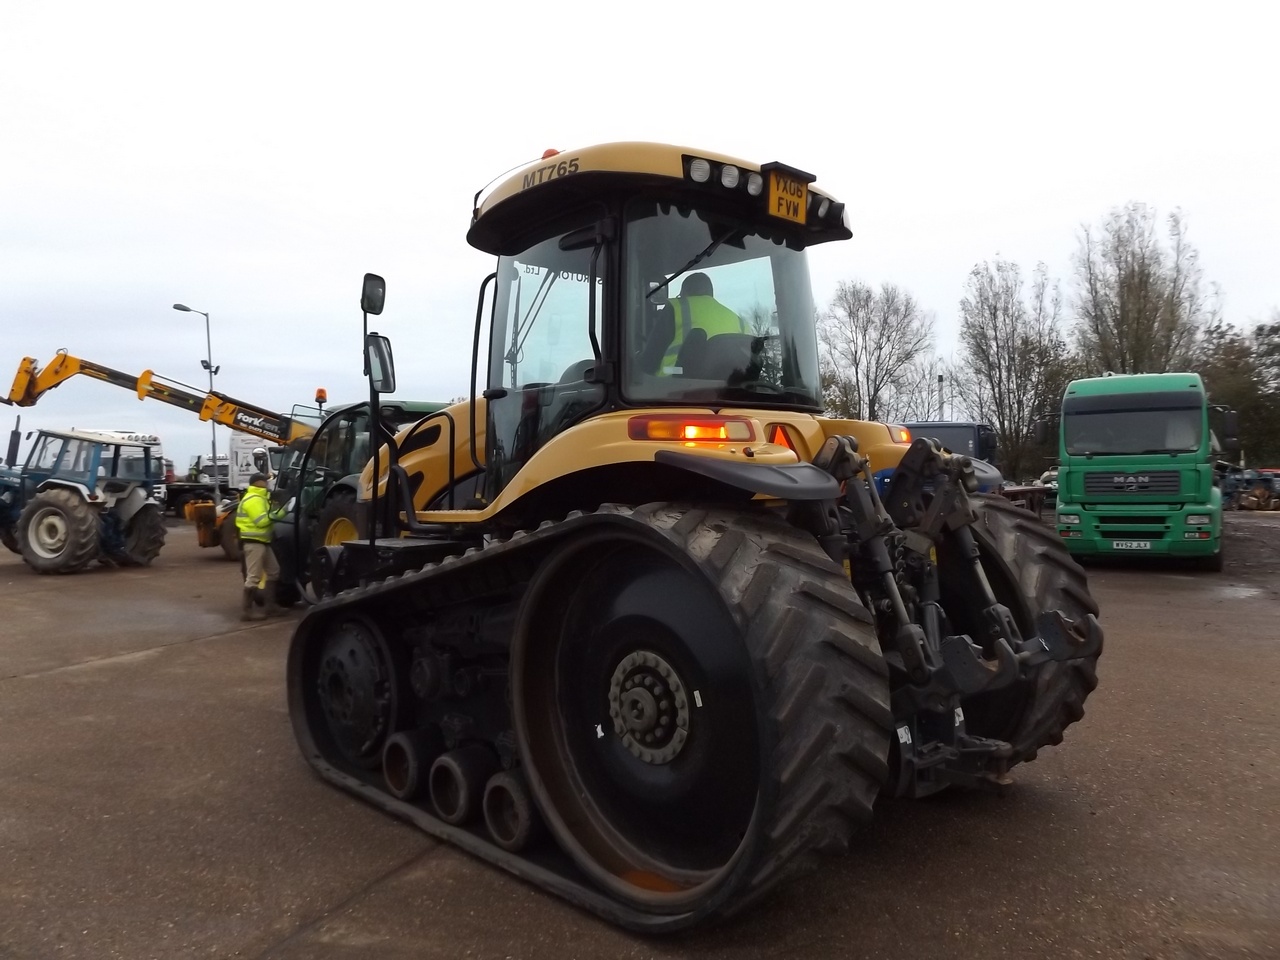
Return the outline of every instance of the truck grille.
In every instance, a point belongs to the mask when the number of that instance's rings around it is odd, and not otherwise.
[[[1175,494],[1180,492],[1180,473],[1176,471],[1134,471],[1130,472],[1110,471],[1095,471],[1084,474],[1085,494],[1120,494],[1133,492]]]

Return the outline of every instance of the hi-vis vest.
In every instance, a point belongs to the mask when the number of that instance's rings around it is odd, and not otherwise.
[[[667,375],[678,372],[675,368],[679,351],[690,331],[695,328],[702,329],[709,338],[722,334],[747,332],[744,324],[737,314],[717,301],[713,296],[699,295],[669,299],[669,309],[673,310],[675,337],[663,358],[659,373]]]
[[[235,521],[241,541],[270,542],[272,521],[269,494],[265,488],[250,486],[238,502]]]

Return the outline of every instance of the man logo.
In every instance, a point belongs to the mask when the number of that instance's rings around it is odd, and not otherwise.
[[[1147,487],[1150,482],[1149,476],[1141,475],[1131,475],[1127,476],[1121,475],[1119,476],[1113,476],[1112,483],[1114,488],[1123,490],[1127,492],[1133,492]]]

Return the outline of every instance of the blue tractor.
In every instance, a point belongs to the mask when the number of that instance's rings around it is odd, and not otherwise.
[[[20,430],[11,433],[6,466],[0,466],[0,541],[39,573],[74,573],[96,560],[106,564],[146,566],[160,553],[166,536],[157,489],[163,482],[164,461],[152,455],[151,445],[87,431],[38,431],[24,464],[17,465]]]

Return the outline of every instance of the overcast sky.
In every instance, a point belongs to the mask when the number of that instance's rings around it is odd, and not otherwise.
[[[1185,212],[1208,279],[1222,284],[1227,319],[1244,326],[1280,305],[1280,141],[1275,64],[1276,12],[1268,5],[1184,3],[806,4],[608,2],[377,4],[238,4],[41,3],[3,0],[0,24],[0,394],[23,355],[47,362],[58,348],[132,373],[146,370],[203,387],[204,318],[171,310],[176,301],[210,313],[218,390],[284,412],[323,385],[335,402],[361,397],[359,285],[366,270],[387,277],[387,311],[370,325],[393,338],[402,397],[444,399],[467,392],[476,289],[492,262],[465,244],[472,197],[488,180],[550,148],[638,138],[698,146],[758,162],[779,160],[809,171],[848,206],[855,239],[812,252],[815,298],[825,305],[841,279],[900,283],[936,314],[943,355],[953,348],[961,286],[974,263],[1000,256],[1066,278],[1079,226],[1132,199]],[[23,426],[133,428],[157,431],[180,466],[209,447],[209,428],[195,417],[80,376],[23,412]]]

